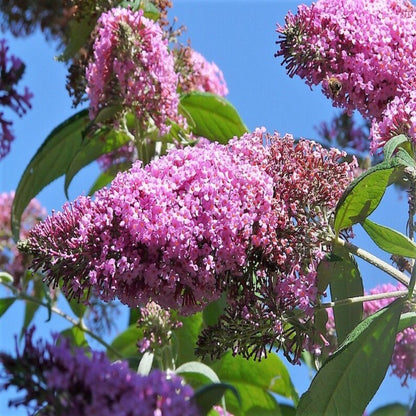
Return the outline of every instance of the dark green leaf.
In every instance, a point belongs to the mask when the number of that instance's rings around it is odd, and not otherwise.
[[[90,138],[85,138],[82,142],[78,150],[74,156],[65,174],[65,192],[67,196],[68,188],[74,176],[83,168],[103,155],[117,149],[130,141],[129,137],[124,133],[114,130],[109,131],[99,131]]]
[[[296,409],[292,406],[281,404],[279,404],[280,409],[282,416],[295,416],[296,414]]]
[[[77,317],[81,319],[84,315],[85,312],[87,308],[83,303],[79,302],[75,299],[71,299],[68,303],[72,311]]]
[[[340,259],[340,261],[330,263],[333,277],[330,282],[330,289],[332,301],[335,301],[352,297],[363,296],[364,292],[362,279],[356,262],[353,256],[339,246],[333,251]],[[362,319],[363,307],[363,303],[352,303],[347,305],[334,308],[334,317],[338,341],[339,345]]]
[[[293,400],[296,405],[298,400],[298,396],[290,378],[289,371],[276,354],[270,354],[259,362],[243,358],[239,356],[233,357],[231,353],[226,353],[221,359],[210,364],[211,367],[222,381],[227,382],[235,386],[239,392],[242,399],[241,407],[233,398],[227,395],[227,407],[234,413],[238,413],[237,410],[240,409],[244,412],[248,412],[251,408],[277,409],[278,406],[276,401],[270,393],[274,393]]]
[[[238,391],[232,385],[225,383],[215,383],[206,385],[197,390],[194,394],[193,399],[196,403],[198,407],[201,411],[203,415],[206,415],[215,404],[218,404],[226,391],[230,391],[236,398],[239,402],[240,398]]]
[[[213,94],[200,92],[194,92],[181,97],[181,107],[185,110],[183,114],[188,117],[189,123],[194,134],[222,143],[227,143],[229,139],[235,136],[240,136],[248,131],[235,108],[224,98]]]
[[[405,406],[403,404],[397,403],[392,403],[377,409],[370,414],[370,416],[407,416],[408,414],[409,409]]]
[[[394,171],[395,167],[401,165],[395,158],[389,161],[383,162],[371,168],[351,183],[342,196],[337,206],[335,216],[335,230],[337,233],[341,230],[350,227],[355,224],[361,222],[375,210],[379,204],[389,183],[390,177]]]
[[[7,311],[9,307],[13,304],[16,299],[17,298],[11,297],[7,297],[9,298],[1,298],[0,301],[0,317]]]
[[[180,317],[180,321],[182,322],[182,327],[178,328],[173,331],[173,337],[176,354],[176,365],[178,366],[184,363],[197,360],[195,353],[196,343],[199,335],[203,327],[203,322],[202,313],[198,313],[185,317]]]
[[[388,227],[380,225],[372,221],[367,218],[362,224],[363,227],[374,242],[383,250],[389,253],[412,258],[416,258],[416,244],[403,234]]]
[[[89,121],[87,110],[83,110],[70,118],[53,130],[27,166],[21,178],[17,188],[12,208],[12,227],[13,235],[16,241],[19,237],[20,221],[22,213],[29,203],[31,199],[37,195],[45,186],[62,175],[66,172],[73,158],[82,142],[82,133]]]
[[[203,313],[203,319],[206,326],[212,326],[216,324],[217,324],[219,317],[223,314],[226,304],[226,296],[227,295],[223,294],[220,299],[217,300],[211,303],[204,308]]]
[[[404,299],[399,298],[387,307],[377,312],[360,323],[340,347],[326,362],[314,378],[307,392],[301,397],[297,411],[297,416],[338,416],[342,415],[361,416],[369,402],[381,384],[389,365],[395,341],[395,337]]]
[[[69,41],[64,51],[58,58],[58,60],[66,62],[75,56],[83,46],[85,46],[89,39],[91,33],[95,25],[95,21],[92,20],[89,14],[88,17],[80,20],[78,19],[71,19],[69,25],[70,36],[68,37]]]
[[[389,140],[388,140],[383,149],[384,157],[385,160],[390,160],[395,150],[402,144],[408,142],[408,138],[403,134],[394,137]]]

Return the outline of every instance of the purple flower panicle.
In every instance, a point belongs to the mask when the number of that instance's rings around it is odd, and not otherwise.
[[[147,376],[142,376],[129,369],[126,362],[111,363],[104,352],[90,351],[88,356],[83,349],[71,349],[68,340],[55,337],[55,342],[51,343],[33,340],[34,327],[25,333],[25,344],[22,351],[16,348],[16,357],[0,352],[0,362],[3,367],[1,387],[6,389],[13,386],[26,395],[9,402],[9,406],[18,406],[23,405],[33,409],[33,416],[40,410],[43,416],[142,416],[155,415],[178,416],[194,416],[200,414],[191,400],[193,392],[191,387],[184,384],[181,378],[173,374],[166,374],[156,369]]]
[[[8,54],[9,48],[6,44],[6,39],[0,39],[0,70],[1,74],[0,81],[0,107],[9,108],[19,116],[23,116],[31,106],[31,101],[33,95],[26,86],[23,93],[19,92],[16,87],[23,75],[25,69],[25,65],[20,59],[13,55]],[[5,119],[3,111],[0,111],[0,160],[6,156],[10,150],[11,142],[15,139],[11,130],[12,122]]]

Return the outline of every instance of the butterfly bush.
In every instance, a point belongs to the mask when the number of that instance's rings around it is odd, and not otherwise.
[[[273,193],[272,210],[265,212],[257,227],[267,232],[252,236],[253,251],[246,265],[245,279],[235,279],[230,286],[230,305],[219,325],[206,329],[198,342],[198,354],[203,355],[219,356],[227,349],[247,357],[262,358],[274,346],[282,346],[289,360],[296,361],[305,342],[306,328],[312,330],[310,319],[313,314],[313,306],[317,297],[316,270],[321,258],[330,248],[330,242],[334,235],[331,228],[334,210],[340,196],[352,179],[355,162],[350,164],[341,161],[345,154],[335,149],[328,150],[313,141],[301,140],[297,144],[291,135],[281,136],[277,133],[268,136],[263,129],[258,129],[253,133],[248,133],[239,140],[230,141],[232,150],[266,172],[273,180]],[[288,322],[292,325],[288,331]]]
[[[52,343],[33,340],[34,327],[25,332],[25,344],[21,351],[16,346],[16,357],[0,351],[0,362],[3,368],[0,378],[0,384],[5,390],[12,386],[25,393],[22,397],[10,401],[10,405],[19,406],[23,405],[33,409],[32,415],[59,416],[142,416],[155,415],[178,416],[197,416],[199,412],[191,400],[193,389],[184,383],[180,377],[154,369],[147,377],[140,375],[129,369],[126,361],[111,363],[104,352],[93,351],[85,352],[82,348],[71,349],[70,342],[55,335]]]
[[[178,108],[179,100],[177,92],[178,76],[175,72],[173,55],[169,52],[167,43],[162,30],[155,22],[143,16],[143,10],[134,12],[129,9],[115,8],[102,14],[98,21],[97,28],[97,37],[94,43],[93,61],[88,65],[86,72],[87,84],[87,91],[90,101],[90,118],[95,118],[101,109],[111,105],[121,105],[125,108],[133,109],[144,130],[152,121],[163,135],[168,129],[167,124],[168,119],[179,121]]]
[[[94,200],[81,196],[73,204],[66,204],[61,212],[54,213],[32,231],[27,242],[28,250],[34,255],[34,268],[42,267],[49,277],[48,281],[57,285],[60,278],[63,282],[63,289],[70,296],[80,297],[92,288],[105,301],[116,296],[124,303],[132,307],[145,304],[150,298],[165,308],[179,308],[183,314],[200,310],[209,302],[218,298],[231,275],[241,275],[252,239],[262,240],[268,228],[261,220],[265,212],[271,211],[273,190],[271,177],[260,168],[240,158],[239,154],[222,145],[209,143],[205,145],[170,150],[169,154],[143,167],[137,161],[129,171],[118,174],[109,189],[102,189],[95,194]]]
[[[25,69],[25,64],[17,57],[9,54],[9,48],[6,43],[6,39],[0,39],[0,70],[1,74],[0,81],[0,106],[4,108],[8,108],[19,116],[23,116],[31,106],[31,101],[33,95],[26,86],[23,92],[19,92],[16,88],[22,77]],[[3,111],[0,111],[0,160],[6,156],[10,151],[11,143],[15,138],[11,130],[12,122],[6,119]]]
[[[403,380],[401,385],[406,385],[409,377],[415,379],[416,377],[416,324],[403,330],[396,335],[396,340],[391,361],[391,366],[392,374]],[[363,318],[370,316],[393,302],[394,297],[363,302]],[[405,286],[399,283],[395,286],[391,284],[384,284],[377,286],[365,294],[372,295],[408,290]],[[335,329],[333,310],[328,308],[328,316],[327,329],[332,333]]]
[[[415,139],[411,114],[407,110],[414,107],[414,98],[410,92],[415,72],[414,33],[415,8],[408,0],[347,0],[340,2],[332,0],[320,0],[310,6],[300,5],[296,14],[288,13],[284,26],[278,26],[276,31],[280,34],[278,56],[282,56],[289,76],[299,75],[310,86],[321,84],[324,94],[333,101],[334,105],[345,108],[350,112],[356,110],[373,123],[372,134],[372,150],[374,151],[394,135],[400,132],[405,132]],[[394,105],[390,102],[396,97]]]
[[[11,213],[14,196],[14,191],[7,193],[0,193],[0,270],[8,273],[13,276],[15,285],[20,286],[22,278],[30,263],[29,258],[23,253],[19,252],[13,238],[11,227]],[[46,211],[36,199],[32,199],[23,213],[21,219],[20,236],[21,240],[27,238],[30,230],[40,221],[46,217]]]

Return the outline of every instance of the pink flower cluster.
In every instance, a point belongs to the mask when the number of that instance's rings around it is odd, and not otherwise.
[[[184,74],[180,74],[179,85],[183,92],[188,92],[195,91],[208,92],[222,96],[226,96],[228,94],[228,90],[223,73],[214,62],[208,62],[205,57],[191,48],[184,50],[189,53],[185,53],[184,62],[186,69]]]
[[[307,84],[311,86],[321,84],[325,95],[333,100],[334,105],[345,108],[350,112],[356,109],[373,124],[372,134],[373,138],[372,147],[374,151],[390,138],[398,133],[404,132],[416,141],[410,109],[415,108],[414,99],[411,92],[414,88],[413,81],[416,71],[414,46],[416,42],[414,27],[416,8],[407,0],[346,0],[341,2],[333,0],[319,0],[310,6],[300,5],[296,15],[288,13],[284,27],[278,25],[277,32],[280,33],[279,49],[276,55],[281,56],[290,76],[297,75],[305,79]]]
[[[256,235],[252,237],[253,244],[263,247],[262,259],[268,264],[267,273],[274,272],[279,276],[275,284],[276,298],[285,304],[295,305],[305,311],[311,312],[310,306],[314,303],[316,296],[316,268],[328,246],[328,238],[331,234],[331,216],[340,197],[345,189],[352,180],[355,161],[351,164],[341,163],[346,154],[336,149],[327,150],[315,142],[302,139],[296,143],[292,135],[266,135],[266,149],[262,149],[264,130],[257,129],[253,134],[247,134],[238,141],[234,140],[230,143],[234,151],[244,155],[255,164],[259,165],[273,180],[273,206],[271,211],[265,215],[259,225],[268,229],[260,241]]]
[[[416,325],[404,330],[397,334],[396,341],[391,361],[392,373],[403,380],[401,384],[406,385],[408,377],[416,379]],[[381,309],[389,305],[395,299],[393,297],[383,299],[368,301],[363,303],[363,318],[370,316]],[[379,285],[365,294],[373,295],[406,290],[406,287],[399,283],[397,286],[390,284]],[[333,332],[335,328],[333,309],[328,309],[328,318],[327,327],[328,331]]]
[[[96,117],[99,111],[109,105],[120,105],[133,110],[145,129],[151,119],[163,135],[167,130],[167,119],[178,120],[178,108],[179,100],[177,92],[178,76],[174,70],[174,59],[168,48],[167,41],[164,37],[162,29],[153,21],[144,17],[142,10],[135,12],[122,8],[115,8],[99,17],[97,29],[97,37],[94,43],[94,58],[87,68],[86,75],[88,85],[87,92],[91,102],[90,113],[91,118]]]
[[[4,368],[2,388],[15,387],[21,391],[25,391],[26,395],[9,402],[9,406],[21,406],[33,407],[33,415],[41,409],[41,414],[47,416],[99,416],[146,416],[150,415],[183,416],[194,416],[199,414],[198,410],[191,400],[193,392],[191,387],[184,384],[181,378],[172,374],[168,375],[158,370],[154,370],[147,376],[142,376],[129,369],[126,362],[111,363],[104,352],[91,351],[89,355],[80,348],[72,352],[68,341],[61,338],[57,343],[33,342],[33,328],[26,332],[24,349],[20,351],[16,347],[16,357],[0,352],[0,362]]]
[[[144,304],[151,298],[164,308],[179,308],[183,314],[202,309],[205,304],[219,297],[229,275],[241,275],[252,236],[261,240],[268,231],[267,226],[257,227],[263,215],[271,209],[273,190],[271,178],[259,168],[243,160],[225,146],[211,143],[206,145],[171,150],[168,155],[152,162],[144,168],[137,161],[130,170],[117,176],[109,189],[103,189],[96,193],[94,200],[81,196],[72,204],[65,205],[62,212],[56,213],[37,226],[29,236],[28,245],[34,257],[34,267],[43,266],[49,275],[49,280],[57,284],[58,278],[63,278],[63,289],[70,295],[81,297],[84,290],[93,287],[105,301],[116,296],[131,307]]]
[[[25,86],[23,94],[17,91],[16,86],[22,78],[25,68],[24,63],[18,58],[13,55],[8,55],[9,48],[6,44],[5,39],[1,39],[0,42],[0,106],[9,108],[19,116],[24,115],[27,110],[31,108],[31,100],[33,95]],[[0,160],[6,156],[10,150],[11,142],[15,139],[10,128],[13,123],[4,118],[4,113],[0,110]]]
[[[14,196],[14,192],[0,194],[0,270],[4,271],[13,276],[15,280],[15,284],[19,283],[29,265],[29,258],[22,253],[18,251],[12,235],[11,226],[11,212]],[[46,217],[46,211],[37,200],[33,199],[23,213],[21,221],[20,236],[21,240],[27,238],[30,230],[40,221]]]

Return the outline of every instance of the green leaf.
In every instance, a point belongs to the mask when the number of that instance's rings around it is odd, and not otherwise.
[[[21,178],[17,188],[12,208],[12,229],[14,238],[18,240],[19,236],[20,222],[22,214],[32,198],[34,198],[45,186],[65,173],[82,142],[82,133],[89,121],[87,110],[82,110],[61,124],[53,130],[39,149],[26,168]]]
[[[204,416],[208,413],[215,404],[218,404],[226,391],[230,391],[235,397],[239,402],[240,398],[238,391],[232,385],[225,383],[215,383],[203,386],[197,390],[194,394],[193,399]]]
[[[403,234],[388,227],[375,223],[368,219],[366,219],[362,224],[363,227],[374,242],[383,250],[389,253],[411,258],[416,258],[416,244]]]
[[[210,364],[211,367],[222,381],[229,383],[235,386],[239,392],[242,399],[241,406],[237,403],[233,397],[227,394],[226,397],[227,407],[232,413],[247,412],[256,408],[258,412],[261,409],[269,410],[278,409],[277,403],[271,393],[277,394],[290,399],[296,404],[298,400],[298,396],[290,378],[289,372],[286,367],[276,354],[269,354],[267,358],[262,359],[260,362],[246,359],[239,356],[233,357],[230,352],[224,355],[220,360],[215,361]]]
[[[86,311],[87,307],[83,303],[79,302],[75,299],[71,299],[70,301],[67,300],[68,303],[72,311],[75,315],[76,316],[81,319],[84,315]]]
[[[88,343],[85,337],[85,333],[77,326],[72,326],[72,327],[65,330],[61,332],[61,335],[69,339],[72,345],[83,348],[88,348]]]
[[[14,297],[9,297],[5,298],[1,298],[0,301],[0,317],[3,315],[14,302],[17,299]]]
[[[402,144],[408,142],[408,138],[403,134],[394,137],[388,140],[383,149],[384,157],[385,160],[390,160],[395,150]]]
[[[199,374],[204,376],[213,383],[219,383],[220,380],[215,372],[207,365],[200,362],[195,361],[191,361],[183,364],[174,371],[178,374],[190,373],[194,373]]]
[[[406,312],[401,315],[397,332],[400,332],[409,327],[416,325],[416,312]]]
[[[389,161],[383,162],[371,168],[359,177],[354,180],[347,188],[339,201],[336,209],[334,226],[337,233],[341,230],[352,226],[357,223],[363,222],[378,206],[382,198],[389,183],[390,177],[394,171],[396,166],[401,165],[395,158]]]
[[[117,351],[124,359],[137,359],[136,369],[139,364],[139,355],[137,345],[139,331],[136,325],[137,324],[133,324],[115,338],[111,344],[111,347]],[[111,350],[107,350],[107,354],[110,359],[114,360],[119,358]]]
[[[416,167],[416,163],[412,156],[406,151],[402,149],[399,149],[395,157],[401,164],[403,166],[415,168]]]
[[[192,92],[181,97],[180,104],[184,115],[188,118],[191,129],[196,136],[201,136],[213,141],[217,141],[224,144],[230,139],[235,136],[240,136],[248,131],[237,111],[230,102],[223,98],[214,94],[199,92]]]
[[[331,300],[335,301],[352,297],[363,296],[364,292],[362,279],[356,262],[353,256],[345,250],[340,247],[335,247],[334,252],[340,259],[340,261],[330,263],[333,276],[330,283]],[[363,313],[363,303],[354,303],[334,308],[334,317],[338,341],[338,345],[345,340],[346,336],[361,322]]]
[[[403,404],[397,403],[392,403],[379,408],[372,412],[369,416],[393,416],[391,415],[398,416],[407,416],[408,414],[409,409],[405,406]]]
[[[174,346],[176,353],[176,365],[180,366],[182,364],[191,361],[196,361],[197,358],[195,354],[196,343],[199,335],[203,327],[203,322],[202,313],[197,313],[193,315],[185,317],[180,317],[179,319],[182,323],[182,327],[173,330],[173,336]]]
[[[297,416],[338,416],[342,415],[361,416],[369,402],[381,384],[389,365],[395,341],[395,337],[404,300],[402,297],[396,300],[387,307],[377,312],[360,323],[335,353],[330,356],[313,380],[307,392],[301,397],[297,411]]]
[[[119,148],[130,141],[130,138],[123,132],[113,130],[109,131],[101,130],[94,134],[91,138],[85,138],[82,142],[78,150],[74,156],[65,174],[65,193],[68,198],[68,188],[75,175],[83,168],[100,157],[101,156]]]

